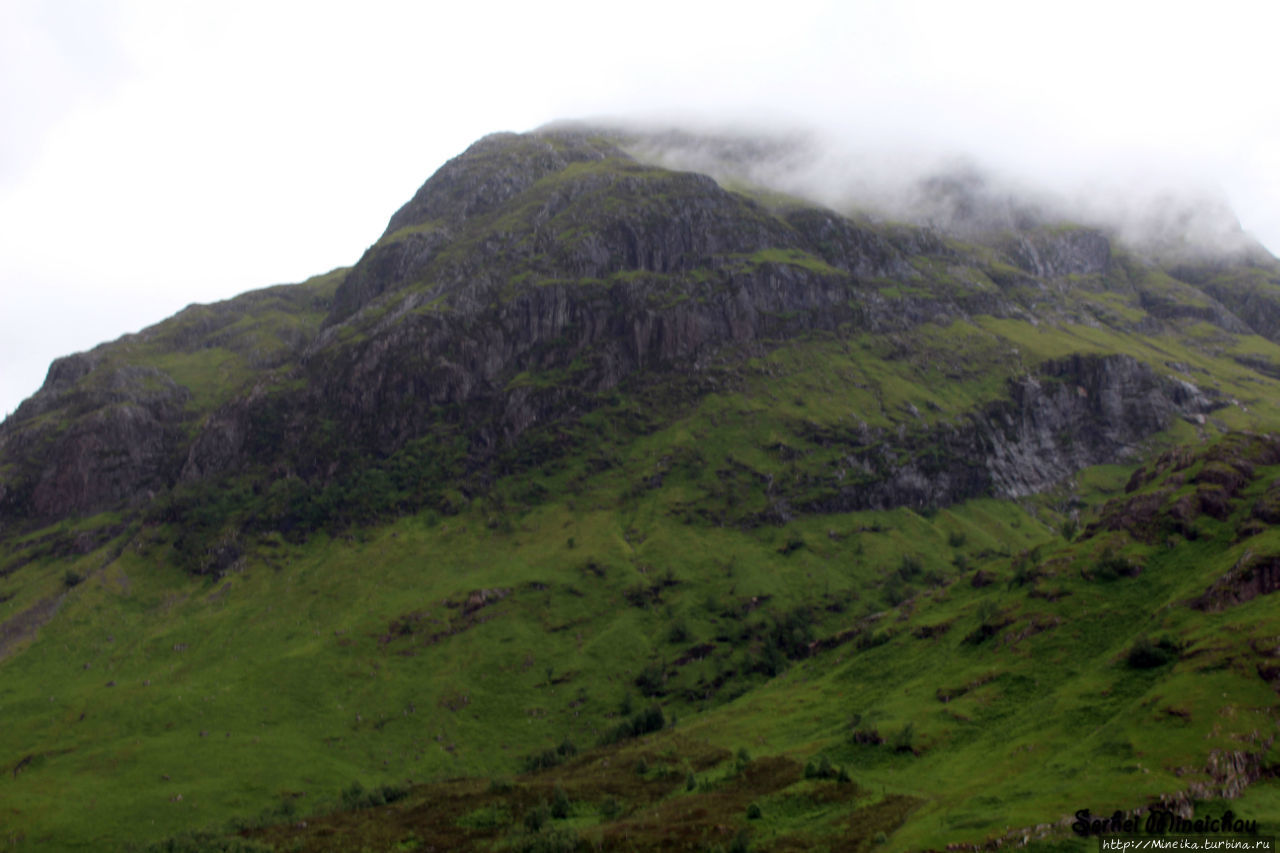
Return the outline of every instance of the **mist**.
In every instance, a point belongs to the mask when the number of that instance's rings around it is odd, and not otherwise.
[[[892,144],[871,134],[857,134],[848,128],[788,127],[781,123],[689,121],[679,126],[659,118],[605,120],[595,123],[619,134],[627,151],[642,162],[711,175],[728,188],[759,188],[807,200],[851,217],[911,223],[963,238],[979,238],[1011,230],[1066,224],[1099,227],[1130,250],[1165,262],[1193,258],[1271,261],[1271,252],[1241,226],[1224,191],[1211,180],[1151,167],[1125,167],[1123,163],[1099,164],[1091,169],[1040,166],[1027,159],[1004,164],[989,154],[922,142]]]

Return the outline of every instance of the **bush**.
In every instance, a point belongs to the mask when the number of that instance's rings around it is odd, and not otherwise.
[[[953,549],[962,547],[966,542],[966,534],[960,531],[951,531],[948,536],[948,544]]]
[[[793,534],[788,537],[786,542],[782,547],[778,549],[778,553],[785,555],[790,554],[805,547],[805,542],[799,535]]]
[[[341,792],[341,801],[345,809],[351,810],[381,806],[402,799],[408,795],[408,789],[400,786],[384,785],[367,791],[358,780]]]
[[[580,843],[580,839],[576,831],[561,828],[557,828],[544,832],[536,832],[517,837],[511,848],[516,853],[572,853],[578,849]]]
[[[523,823],[526,829],[532,832],[537,832],[550,821],[552,816],[550,808],[544,800],[526,811],[523,818]]]
[[[622,812],[622,808],[619,802],[613,797],[608,797],[600,804],[600,814],[606,820],[612,820],[619,816]]]
[[[458,825],[465,828],[483,831],[490,831],[502,829],[512,824],[512,816],[505,806],[501,804],[493,804],[476,809],[464,815],[456,821]]]
[[[804,777],[810,779],[835,779],[842,775],[847,776],[844,772],[843,767],[838,769],[833,766],[829,758],[824,754],[819,757],[818,763],[811,762],[807,763],[804,770]]]
[[[551,768],[557,766],[577,754],[578,750],[571,740],[566,736],[556,748],[543,750],[524,757],[521,762],[522,772],[532,773]]]
[[[1113,581],[1123,576],[1128,577],[1134,576],[1137,572],[1133,563],[1127,558],[1116,553],[1112,548],[1108,547],[1103,552],[1095,564],[1093,574],[1096,579],[1106,581]]]
[[[914,752],[914,727],[912,723],[908,723],[892,737],[889,742],[890,747],[896,752]]]
[[[600,743],[606,745],[630,738],[639,737],[645,734],[661,730],[665,727],[666,721],[661,708],[656,704],[647,709],[634,715],[630,719],[620,723],[602,737]]]
[[[1035,579],[1035,574],[1024,561],[1015,565],[1013,573],[1007,586],[1010,590],[1015,587],[1021,587]]]
[[[78,585],[83,581],[83,576],[72,570],[68,570],[64,573],[63,580],[64,587],[68,589],[72,588]]]
[[[551,768],[561,763],[562,759],[554,749],[547,749],[525,756],[521,761],[521,772],[532,773]]]
[[[883,599],[886,605],[890,607],[896,607],[905,601],[910,597],[910,588],[896,575],[891,577],[886,581],[883,592]]]
[[[748,820],[759,820],[762,816],[762,811],[760,806],[753,801],[748,807],[746,811],[746,816]]]
[[[551,818],[562,820],[569,817],[571,810],[571,804],[563,788],[558,785],[555,788],[550,809]]]
[[[658,663],[654,663],[645,667],[636,678],[634,682],[644,696],[651,697],[658,695],[662,692],[666,677],[665,667]]]
[[[918,576],[923,570],[923,565],[919,557],[908,554],[903,556],[897,571],[898,576],[905,581],[909,581]]]
[[[693,771],[688,771],[686,778],[686,791],[694,791],[697,787],[697,779]]]
[[[1167,636],[1161,638],[1157,641],[1153,641],[1148,637],[1144,636],[1137,639],[1128,652],[1126,662],[1131,668],[1140,669],[1148,669],[1160,667],[1178,659],[1182,648],[1178,642]]]
[[[173,837],[151,844],[145,848],[146,853],[270,853],[274,848],[252,840],[237,837],[223,838],[209,832],[192,832]]]
[[[866,630],[859,634],[855,643],[856,648],[860,651],[864,651],[884,644],[888,642],[890,638],[890,634],[884,630],[873,632]]]

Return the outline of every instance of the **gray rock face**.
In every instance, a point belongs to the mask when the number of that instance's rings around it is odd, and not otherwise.
[[[577,131],[488,136],[442,168],[392,217],[385,234],[348,273],[336,273],[328,290],[274,288],[218,306],[188,308],[160,331],[174,351],[189,355],[215,348],[235,350],[257,371],[197,411],[192,393],[158,368],[129,362],[126,341],[54,362],[44,387],[0,427],[0,524],[6,519],[46,519],[142,502],[153,492],[234,473],[324,483],[425,437],[453,435],[478,466],[530,430],[574,419],[632,376],[694,376],[803,335],[891,331],[978,315],[1031,318],[1065,297],[1064,276],[1116,277],[1109,237],[1095,229],[1045,228],[1024,211],[964,182],[938,190],[949,211],[972,226],[1014,228],[997,242],[974,249],[928,227],[868,225],[813,206],[774,210],[699,174],[662,170],[633,161],[606,136]],[[1007,400],[931,434],[829,436],[850,449],[843,469],[832,472],[824,497],[797,508],[818,511],[946,504],[979,494],[1018,496],[1039,490],[1082,467],[1122,456],[1177,417],[1209,408],[1205,395],[1119,356],[1064,360],[1010,385]],[[1231,313],[1208,300],[1211,321],[1233,329]],[[255,323],[265,316],[285,317],[266,337]]]
[[[1170,426],[1175,419],[1209,412],[1222,406],[1191,384],[1160,376],[1129,356],[1077,356],[1043,365],[1038,374],[1010,383],[1009,399],[989,406],[959,424],[894,440],[892,436],[853,431],[845,436],[824,435],[826,442],[846,442],[853,450],[830,476],[828,496],[797,508],[809,511],[838,512],[911,506],[916,508],[937,507],[980,496],[1016,498],[1042,491],[1084,467],[1131,457],[1144,439]],[[903,462],[903,448],[914,451]]]
[[[1127,355],[1106,357],[1075,356],[1043,366],[1040,377],[1023,379],[1011,388],[1010,400],[975,420],[976,429],[987,439],[984,457],[993,492],[997,497],[1020,497],[1041,491],[1084,467],[1134,456],[1143,439],[1170,426],[1175,419],[1207,413],[1225,404],[1213,400],[1189,382],[1162,377]]]
[[[151,367],[131,366],[116,368],[91,388],[79,389],[75,383],[97,365],[94,354],[83,354],[58,360],[51,367],[45,387],[0,426],[0,459],[26,467],[30,474],[0,494],[0,508],[40,518],[51,518],[137,503],[169,484],[171,465],[183,437],[180,423],[188,392],[159,370]]]
[[[1053,231],[1041,229],[1017,235],[1009,246],[1009,254],[1018,266],[1041,278],[1056,278],[1071,275],[1105,275],[1111,268],[1111,241],[1101,232],[1095,229],[1073,228]]]

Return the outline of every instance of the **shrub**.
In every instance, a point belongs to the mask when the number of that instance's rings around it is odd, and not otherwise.
[[[896,752],[914,752],[914,727],[912,723],[906,723],[890,740],[889,745]]]
[[[612,820],[621,814],[622,808],[618,801],[613,797],[607,797],[600,805],[600,813],[603,818],[607,820]]]
[[[499,830],[508,826],[512,823],[511,814],[503,804],[494,804],[475,809],[458,819],[458,825],[469,829],[485,831]]]
[[[341,792],[341,800],[345,809],[349,810],[353,809],[360,808],[366,793],[362,783],[357,780],[347,788]]]
[[[146,853],[268,853],[275,848],[252,840],[237,837],[223,838],[207,831],[186,833],[156,842],[145,848]]]
[[[951,531],[948,536],[948,544],[953,549],[962,547],[966,542],[966,534],[960,531]]]
[[[884,630],[873,632],[866,630],[859,634],[855,644],[858,651],[864,651],[884,644],[888,642],[890,638],[890,634]]]
[[[909,554],[905,554],[901,559],[900,565],[897,570],[898,576],[905,581],[909,581],[919,575],[923,570],[923,565],[919,557]]]
[[[1126,662],[1131,668],[1140,669],[1149,669],[1159,667],[1178,659],[1182,647],[1178,642],[1167,636],[1161,638],[1157,641],[1153,641],[1148,637],[1144,636],[1137,639],[1127,654]]]
[[[570,816],[571,809],[571,804],[563,788],[557,785],[554,790],[553,798],[550,809],[551,818],[563,820]]]
[[[68,589],[72,588],[78,585],[83,581],[83,576],[72,570],[67,570],[63,577],[63,584]]]
[[[577,754],[578,750],[575,744],[566,736],[556,748],[543,750],[524,757],[521,762],[522,772],[531,773],[555,767]]]
[[[1021,587],[1035,579],[1035,576],[1033,572],[1025,562],[1015,565],[1013,574],[1008,584],[1008,588]]]
[[[616,726],[601,738],[600,745],[608,745],[629,738],[638,737],[648,733],[662,730],[666,723],[662,710],[659,706],[654,705]]]
[[[979,624],[977,628],[964,637],[964,642],[973,645],[981,644],[996,634],[1008,622],[1001,619],[1001,613],[998,606],[994,601],[987,599],[981,602],[977,609]]]
[[[537,832],[520,836],[515,840],[511,848],[516,853],[572,853],[577,850],[580,844],[580,839],[576,831],[562,828],[558,828],[543,832]]]
[[[885,584],[883,594],[883,600],[890,607],[896,607],[910,597],[910,590],[904,583],[899,576],[894,575]]]
[[[760,806],[753,801],[748,807],[746,811],[746,816],[748,820],[759,820],[762,816],[762,811]]]
[[[686,791],[694,791],[697,787],[697,779],[693,771],[688,771],[686,778]]]
[[[672,643],[682,643],[688,641],[690,634],[687,624],[684,619],[680,619],[672,624],[668,632],[668,640]]]
[[[562,757],[553,749],[546,749],[524,757],[521,762],[521,771],[525,773],[532,773],[551,768],[561,763]]]
[[[544,800],[526,811],[523,818],[523,823],[525,828],[532,832],[537,832],[551,820],[551,809]]]
[[[788,538],[784,545],[777,552],[785,556],[805,547],[805,542],[798,534],[791,534]]]
[[[661,693],[666,679],[665,667],[658,663],[654,663],[645,667],[635,679],[635,683],[642,694],[648,697],[656,696]]]
[[[1113,581],[1122,576],[1130,577],[1136,574],[1135,566],[1129,559],[1116,553],[1112,548],[1108,547],[1102,553],[1094,566],[1093,573],[1096,579],[1106,581]]]
[[[863,728],[855,726],[850,733],[849,738],[852,743],[858,745],[878,745],[883,743],[884,739],[875,728]]]

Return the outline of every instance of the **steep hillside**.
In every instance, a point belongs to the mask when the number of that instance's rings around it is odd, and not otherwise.
[[[43,388],[0,426],[0,758],[4,840],[16,849],[499,849],[654,849],[664,844],[786,850],[1071,842],[1071,814],[1172,804],[1185,813],[1223,807],[1276,826],[1276,590],[1280,401],[1280,264],[1257,249],[1194,253],[1127,244],[1105,227],[1056,221],[1044,212],[978,216],[954,231],[843,214],[765,189],[654,165],[634,132],[558,128],[486,137],[431,177],[352,268],[185,311],[140,333],[55,362]]]

